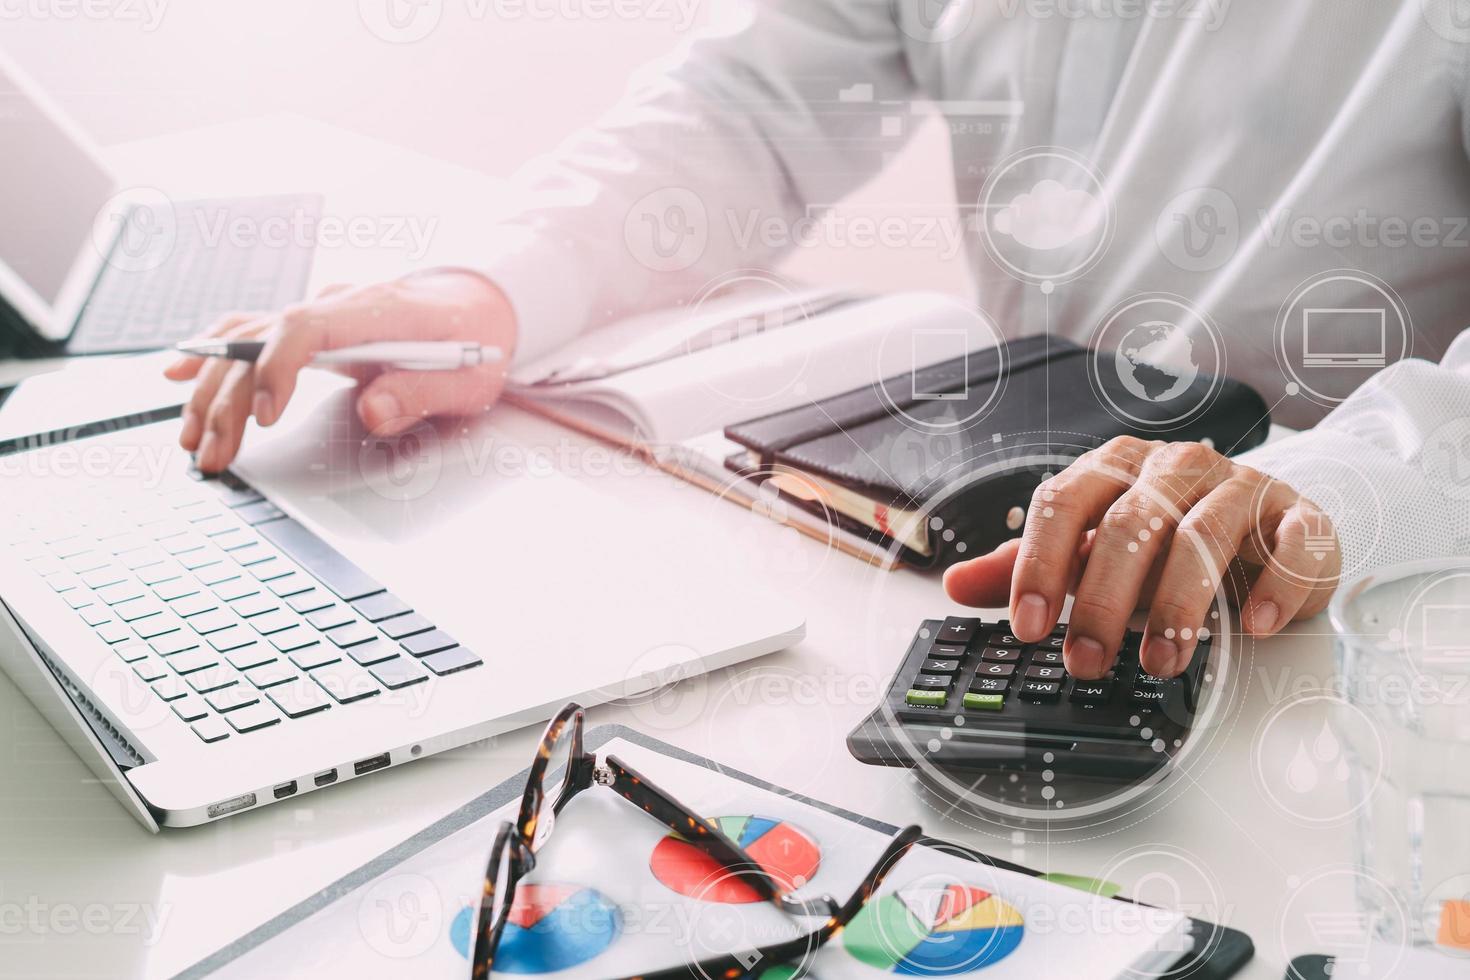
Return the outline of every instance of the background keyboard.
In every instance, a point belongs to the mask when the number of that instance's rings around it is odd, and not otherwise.
[[[482,660],[232,473],[214,479],[171,470],[157,488],[122,482],[46,481],[45,498],[21,502],[5,530],[9,544],[132,669],[138,683],[164,702],[207,744],[349,705],[481,666]]]
[[[163,348],[195,335],[229,312],[275,311],[304,297],[311,268],[313,225],[320,216],[322,199],[314,194],[181,202],[167,209],[142,209],[131,214],[125,223],[138,229],[128,234],[128,252],[117,254],[123,243],[116,244],[67,344],[68,353],[108,353]],[[231,236],[231,227],[244,228],[247,236]]]

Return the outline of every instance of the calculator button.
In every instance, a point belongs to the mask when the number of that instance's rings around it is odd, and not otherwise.
[[[924,661],[920,669],[925,674],[954,674],[959,670],[960,660],[950,660],[932,659]]]
[[[941,690],[947,690],[951,688],[954,682],[954,676],[925,675],[921,674],[914,679],[912,687],[916,689]]]
[[[993,646],[1012,647],[1018,647],[1024,645],[1021,640],[1008,632],[998,630],[990,636],[988,643]]]
[[[1020,660],[1021,651],[1017,648],[986,647],[981,656],[982,661],[989,663],[1014,663]]]
[[[1054,635],[1046,638],[1038,644],[1039,650],[1060,652],[1063,648],[1064,644],[1064,636],[1060,635]]]
[[[997,711],[1002,709],[1005,697],[1001,694],[987,693],[966,693],[963,699],[964,708],[975,710]]]
[[[970,691],[981,693],[1003,693],[1009,688],[1010,677],[988,677],[978,676],[971,682]]]
[[[945,706],[947,699],[947,692],[940,690],[921,690],[911,689],[906,693],[905,702],[910,705],[941,708]]]
[[[1064,663],[1063,655],[1060,649],[1046,649],[1044,647],[1035,651],[1031,658],[1031,663],[1035,664],[1050,665],[1060,665]]]
[[[980,621],[972,618],[949,617],[945,619],[939,631],[938,640],[943,643],[958,645],[968,644],[973,638],[977,629],[980,625]]]
[[[976,677],[1002,677],[1009,678],[1015,673],[1016,665],[1011,663],[983,663],[977,668]]]
[[[1027,680],[1060,681],[1065,677],[1065,668],[1057,666],[1034,665],[1027,668],[1024,675]]]
[[[1036,700],[1053,700],[1058,696],[1060,689],[1060,682],[1056,681],[1030,680],[1024,680],[1021,687],[1021,692],[1024,696]]]
[[[1136,684],[1131,693],[1131,703],[1141,707],[1162,707],[1165,699],[1165,690],[1163,686],[1143,685]]]
[[[1105,703],[1110,699],[1113,683],[1109,678],[1089,681],[1075,680],[1070,697],[1071,702],[1085,704],[1100,704]]]
[[[936,659],[962,659],[966,653],[965,647],[959,646],[940,644],[936,643],[932,648],[930,652],[930,656]]]

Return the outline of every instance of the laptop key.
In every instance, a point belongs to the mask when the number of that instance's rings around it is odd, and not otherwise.
[[[324,644],[316,643],[309,646],[290,653],[288,658],[302,670],[311,670],[340,660],[340,652],[334,648]]]
[[[145,593],[141,584],[130,580],[125,580],[98,587],[94,587],[97,598],[108,605],[115,605],[130,600],[142,597]]]
[[[310,614],[306,616],[307,622],[318,630],[327,631],[354,621],[355,617],[352,611],[345,607],[335,605]]]
[[[195,593],[170,602],[170,607],[176,614],[187,619],[200,614],[212,611],[218,608],[218,603],[213,597],[203,593]]]
[[[187,675],[186,680],[195,691],[201,694],[206,694],[237,683],[239,675],[233,668],[222,664]]]
[[[245,597],[259,593],[260,589],[258,583],[246,578],[235,578],[214,586],[212,590],[219,599],[226,602],[232,602]]]
[[[236,684],[206,695],[205,700],[212,708],[221,713],[227,713],[259,702],[259,696],[252,688]]]
[[[355,621],[326,631],[326,635],[333,644],[340,648],[347,648],[377,638],[377,632],[372,626],[360,621]]]
[[[402,656],[370,666],[368,671],[386,687],[392,690],[401,689],[425,681],[429,676],[419,664],[409,658]]]
[[[172,614],[168,613],[147,618],[132,624],[133,631],[142,639],[149,640],[179,630],[182,621]]]
[[[303,615],[329,609],[334,603],[333,598],[323,590],[313,587],[301,593],[289,597],[284,601],[296,612]]]
[[[258,527],[260,534],[301,565],[344,601],[352,602],[382,591],[383,587],[314,533],[293,519],[286,518],[262,524]]]
[[[309,676],[325,690],[336,701],[343,704],[350,703],[380,694],[380,689],[377,683],[369,673],[345,661],[340,661],[333,664],[325,665],[311,672]]]
[[[368,621],[375,623],[412,612],[413,608],[391,593],[386,591],[351,602],[354,609]]]
[[[179,578],[184,574],[183,568],[171,559],[147,565],[135,570],[135,574],[142,583],[149,586],[155,586],[163,582]]]
[[[289,653],[319,643],[318,636],[314,631],[299,625],[294,625],[285,630],[275,633],[268,637],[270,643],[283,653]]]
[[[276,611],[280,608],[279,603],[271,596],[257,593],[231,603],[231,608],[241,617],[248,618]]]
[[[300,674],[289,665],[280,661],[273,661],[269,663],[245,670],[245,675],[252,685],[263,690],[299,678]]]
[[[113,622],[108,622],[97,627],[96,631],[101,639],[110,644],[116,644],[132,638],[134,634],[121,623]]]
[[[398,656],[399,652],[395,645],[380,638],[376,638],[368,642],[348,647],[344,650],[350,658],[362,666],[367,666],[386,661]]]
[[[219,718],[210,716],[202,719],[191,726],[196,735],[207,743],[217,742],[229,736],[230,732],[224,722]]]
[[[471,651],[463,647],[456,647],[452,649],[424,657],[421,662],[436,674],[443,676],[480,665],[483,661]]]
[[[266,522],[277,522],[285,516],[284,512],[264,499],[235,508],[235,513],[247,523],[256,526],[268,526]]]
[[[169,675],[159,658],[148,655],[132,664],[135,673],[146,683],[151,683]]]
[[[456,641],[445,632],[436,629],[429,632],[408,637],[401,641],[402,647],[415,657],[422,657],[426,655],[451,648],[457,645]]]
[[[195,572],[195,577],[203,584],[209,586],[215,586],[241,577],[237,569],[224,562],[217,562]]]
[[[225,717],[229,725],[242,734],[265,728],[278,723],[282,716],[273,708],[261,702],[229,712]]]
[[[256,642],[256,636],[250,631],[239,625],[233,625],[226,629],[209,634],[206,639],[210,646],[222,653],[241,648]]]
[[[281,632],[298,625],[299,621],[295,615],[285,610],[277,609],[276,610],[258,615],[248,620],[246,624],[262,635],[270,635]]]
[[[325,690],[302,677],[289,683],[282,683],[268,688],[265,692],[267,698],[283,713],[289,718],[296,719],[331,707],[331,702]]]
[[[153,683],[152,687],[155,693],[164,701],[173,701],[190,694],[190,690],[182,679],[175,677],[165,677]]]
[[[168,658],[168,663],[179,675],[185,675],[216,666],[219,662],[219,657],[210,651],[196,649],[178,653]]]
[[[187,631],[179,630],[155,638],[149,641],[149,646],[160,655],[167,657],[198,647],[202,643],[200,639]]]
[[[193,616],[188,620],[188,624],[194,632],[204,636],[226,629],[237,624],[237,618],[228,610],[218,608]]]
[[[141,643],[135,643],[114,647],[115,654],[126,663],[135,663],[149,655],[150,651],[148,646]]]
[[[131,623],[163,612],[164,608],[163,604],[153,597],[145,597],[121,602],[112,608],[114,613],[120,620]]]
[[[312,590],[315,583],[307,576],[293,570],[290,574],[276,578],[266,583],[268,588],[272,593],[281,598],[288,598]]]
[[[128,583],[128,573],[118,565],[109,564],[80,575],[80,579],[84,585],[95,590],[101,590],[107,587],[125,583],[130,587],[137,588],[132,583]],[[142,595],[141,588],[135,595]],[[131,598],[134,596],[125,596],[122,598]]]
[[[379,629],[391,639],[397,640],[434,629],[435,625],[420,613],[410,613],[409,614],[392,618],[379,624]]]
[[[253,643],[245,647],[234,650],[224,654],[225,659],[236,668],[242,670],[248,670],[277,660],[276,651],[262,643]]]
[[[170,706],[181,720],[188,722],[193,722],[208,716],[210,711],[202,698],[197,695],[191,693],[171,702]]]

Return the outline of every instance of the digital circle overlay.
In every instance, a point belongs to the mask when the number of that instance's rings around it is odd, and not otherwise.
[[[978,227],[983,245],[992,259],[1013,278],[1041,286],[1045,290],[1080,277],[1092,268],[1106,251],[1114,229],[1113,207],[1104,178],[1088,161],[1071,151],[1053,146],[1021,151],[1000,164],[988,178],[978,198]]]
[[[717,816],[714,821],[724,835],[736,843],[786,891],[793,891],[810,881],[821,864],[820,846],[808,833],[790,823],[761,815]],[[722,904],[750,904],[763,900],[755,890],[730,872],[707,852],[681,836],[670,834],[656,845],[650,857],[650,871],[664,885],[684,897]]]
[[[522,883],[518,888],[494,961],[495,973],[540,974],[564,970],[591,960],[609,948],[621,934],[623,923],[621,911],[598,890],[581,885],[557,883]],[[476,909],[466,906],[460,910],[449,926],[449,940],[456,950],[468,960],[470,954]]]
[[[1015,907],[984,889],[968,885],[927,886],[919,884],[871,899],[841,935],[845,951],[867,966],[900,975],[935,977],[957,976],[975,972],[1004,960],[1018,947],[1024,935],[1024,920]]]

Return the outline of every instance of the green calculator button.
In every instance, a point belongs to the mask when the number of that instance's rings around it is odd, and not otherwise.
[[[965,708],[980,710],[997,711],[1002,709],[1004,702],[1004,695],[998,694],[968,693],[964,695],[963,703]]]
[[[907,704],[917,706],[943,707],[947,700],[947,692],[942,690],[925,690],[911,689],[907,692],[905,700]]]

